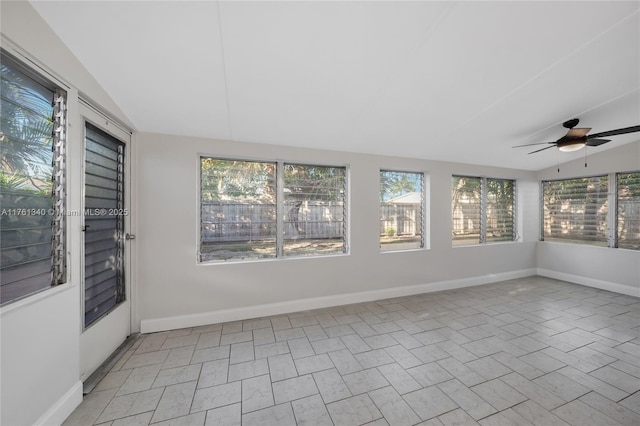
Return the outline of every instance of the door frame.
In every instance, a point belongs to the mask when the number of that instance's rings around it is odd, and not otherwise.
[[[134,293],[133,277],[135,276],[133,247],[132,240],[125,240],[124,262],[125,300],[109,312],[89,326],[85,326],[84,300],[85,296],[84,280],[85,264],[85,249],[84,232],[80,232],[80,289],[79,293],[80,301],[80,380],[86,380],[114,352],[133,331],[132,313],[134,304]],[[85,202],[86,122],[90,123],[123,143],[125,148],[124,163],[124,206],[129,213],[124,220],[124,233],[134,234],[134,226],[132,202],[133,198],[132,189],[132,132],[118,122],[84,100],[80,99],[79,117],[80,131],[82,136],[81,191],[81,211],[84,212]],[[84,227],[84,213],[79,226]]]

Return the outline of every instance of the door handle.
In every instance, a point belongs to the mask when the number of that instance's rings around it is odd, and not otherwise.
[[[130,234],[128,232],[125,236],[125,239],[128,240],[133,240],[135,239],[135,235],[134,234]]]

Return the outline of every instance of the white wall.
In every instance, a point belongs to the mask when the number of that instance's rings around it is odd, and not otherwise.
[[[139,254],[138,273],[139,316],[148,331],[295,310],[303,308],[469,285],[526,275],[538,270],[561,274],[573,279],[587,279],[637,287],[640,273],[633,265],[640,265],[638,252],[604,249],[585,247],[559,248],[547,243],[538,243],[538,178],[546,178],[552,171],[538,173],[459,164],[259,145],[140,133],[136,149],[139,160],[134,174],[138,176],[137,213],[141,218],[135,242]],[[196,258],[198,235],[198,153],[234,157],[349,165],[350,173],[350,255],[344,256],[212,265],[197,265]],[[1,333],[1,425],[24,425],[36,423],[58,424],[75,408],[82,394],[79,378],[79,336],[81,328],[80,296],[79,221],[70,217],[68,239],[69,283],[0,309]],[[2,1],[1,6],[2,47],[27,56],[57,76],[68,86],[71,128],[69,152],[69,188],[68,209],[78,209],[81,204],[81,149],[77,97],[81,94],[129,125],[117,106],[44,23],[27,2]],[[450,181],[452,173],[518,179],[521,242],[452,248],[450,237]],[[425,171],[429,176],[429,250],[380,254],[378,246],[378,189],[376,183],[380,168]],[[603,156],[604,172],[619,170],[623,162],[626,169],[639,169],[640,149],[637,144]],[[578,173],[578,166],[566,165],[561,176]],[[573,270],[577,258],[584,268]],[[598,168],[593,156],[590,167]],[[572,262],[558,261],[564,257]]]
[[[59,423],[69,415],[82,398],[82,387],[78,375],[79,354],[78,350],[80,309],[75,284],[68,284],[52,290],[45,296],[43,292],[30,304],[7,312],[3,310],[1,320],[2,358],[1,363],[2,425],[28,425],[46,421],[49,424]]]
[[[538,273],[542,275],[636,296],[640,296],[640,251],[572,244],[547,242],[538,242],[536,250]],[[598,153],[596,148],[590,149],[587,160],[588,168],[584,166],[585,160],[581,159],[560,165],[560,173],[556,167],[539,171],[536,176],[541,180],[579,177],[617,172],[640,171],[640,141],[633,143],[624,145]]]
[[[143,133],[138,133],[138,212],[141,218],[136,239],[139,256],[139,309],[143,332],[270,314],[331,304],[347,303],[370,298],[476,284],[535,273],[535,248],[537,236],[537,217],[538,187],[532,172],[449,163],[223,141]],[[223,157],[274,160],[332,165],[347,165],[349,169],[350,254],[345,256],[321,257],[220,264],[197,264],[199,153]],[[525,225],[522,242],[452,248],[450,233],[451,216],[450,193],[452,174],[461,174],[519,179],[522,219]],[[379,217],[379,169],[425,171],[429,177],[430,250],[380,254],[378,241]]]
[[[0,308],[1,354],[1,376],[0,425],[60,424],[82,400],[82,386],[79,369],[80,358],[79,343],[82,316],[80,306],[80,245],[81,241],[79,217],[68,217],[67,256],[69,275],[67,283]],[[68,164],[68,187],[67,210],[78,210],[81,205],[82,174],[81,170],[83,143],[78,108],[78,91],[112,113],[121,121],[128,122],[115,104],[26,1],[1,1],[0,6],[2,47],[12,53],[45,70],[68,90],[68,117],[70,121],[67,160]]]

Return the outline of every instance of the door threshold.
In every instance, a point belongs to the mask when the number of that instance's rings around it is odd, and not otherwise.
[[[83,382],[83,395],[88,395],[111,370],[113,367],[141,336],[140,333],[134,333],[126,338],[122,344]]]

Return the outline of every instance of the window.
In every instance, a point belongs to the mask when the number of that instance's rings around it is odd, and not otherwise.
[[[609,184],[608,175],[549,181],[543,181],[543,225],[542,240],[549,241],[559,241],[606,246],[608,245],[607,224]]]
[[[485,234],[487,242],[508,241],[514,241],[516,233],[514,228],[515,182],[512,180],[498,179],[486,179],[486,229]]]
[[[452,239],[454,245],[480,244],[480,223],[481,201],[481,178],[453,176],[452,197]]]
[[[380,175],[380,245],[381,251],[391,251],[424,248],[423,234],[424,212],[424,174],[420,173],[381,170]]]
[[[125,143],[86,120],[84,138],[84,206],[85,212],[83,225],[84,255],[84,273],[83,277],[84,291],[84,328],[88,327],[110,312],[127,299],[127,292],[125,280],[125,217],[128,213],[125,204],[126,147]]]
[[[515,181],[511,180],[479,177],[452,176],[452,239],[453,245],[466,245],[505,241],[514,241],[516,237],[515,216],[515,204],[516,190]]]
[[[619,173],[616,176],[617,190],[617,247],[622,248],[640,250],[640,172],[632,173]]]
[[[268,258],[276,256],[276,163],[224,160],[201,157],[201,261],[215,260]]]
[[[65,204],[65,134],[66,122],[65,93],[32,72],[2,51],[1,56],[1,116],[0,139],[2,143],[0,184],[1,214],[0,221],[1,275],[0,304],[5,304],[65,282],[66,277],[64,212]]]
[[[285,163],[231,160],[201,157],[201,226],[200,261],[220,261],[345,253],[347,249],[345,234],[346,220],[346,168]]]
[[[302,256],[324,254],[342,253],[346,252],[345,227],[346,168],[342,167],[332,167],[288,164],[284,164],[284,256]]]

